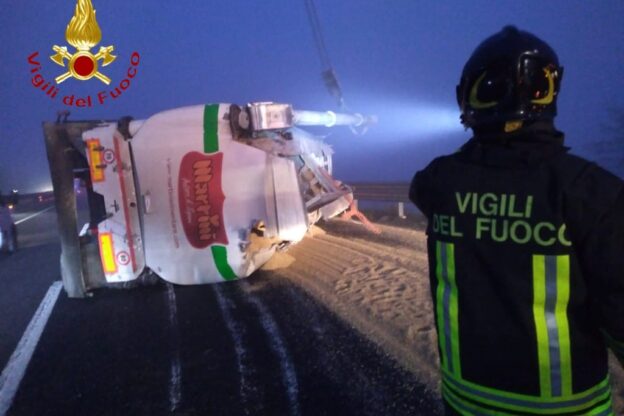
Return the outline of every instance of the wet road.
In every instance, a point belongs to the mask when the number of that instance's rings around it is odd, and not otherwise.
[[[9,415],[303,415],[439,415],[438,402],[428,394],[411,374],[401,369],[377,347],[292,283],[268,272],[260,272],[248,280],[206,286],[174,287],[163,282],[130,290],[100,290],[91,299],[68,299],[62,292],[56,302],[8,410]],[[53,282],[59,280],[58,263],[59,249],[55,234],[54,214],[51,210],[18,225],[22,248],[14,255],[0,258],[0,311],[0,366],[5,369],[35,311]]]

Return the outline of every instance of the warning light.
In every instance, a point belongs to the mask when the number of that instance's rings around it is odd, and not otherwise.
[[[99,241],[100,253],[103,269],[105,274],[113,274],[117,272],[117,265],[115,259],[112,234],[110,233],[100,233],[99,236]]]
[[[89,159],[90,170],[91,178],[92,182],[100,182],[105,180],[104,172],[104,168],[106,166],[102,164],[102,148],[98,139],[87,139],[86,143],[88,151],[87,151]]]

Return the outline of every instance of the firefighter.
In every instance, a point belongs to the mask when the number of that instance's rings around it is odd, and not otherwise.
[[[410,187],[410,198],[426,216],[431,287],[439,344],[443,398],[448,414],[612,415],[607,346],[624,364],[624,182],[593,163],[569,154],[563,143],[564,136],[553,124],[563,70],[553,49],[536,36],[509,26],[480,43],[466,64],[456,91],[463,125],[473,130],[473,136],[457,153],[437,158],[415,175]]]

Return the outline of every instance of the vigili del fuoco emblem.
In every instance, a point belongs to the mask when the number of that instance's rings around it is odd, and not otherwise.
[[[102,67],[109,65],[117,58],[112,54],[114,46],[101,46],[96,54],[91,53],[91,49],[101,41],[102,34],[96,19],[96,12],[90,0],[78,0],[74,14],[66,29],[66,41],[78,50],[74,54],[70,53],[67,47],[54,45],[53,49],[56,54],[51,57],[52,61],[61,66],[66,67],[65,59],[68,61],[68,71],[56,77],[55,82],[59,84],[71,77],[84,81],[88,80],[94,77],[106,84],[110,85],[111,79],[99,71],[100,62]]]

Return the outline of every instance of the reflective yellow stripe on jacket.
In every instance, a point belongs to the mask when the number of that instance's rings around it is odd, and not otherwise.
[[[442,367],[454,374],[460,377],[461,373],[461,366],[459,352],[460,347],[459,334],[459,322],[458,293],[456,281],[455,264],[454,244],[450,243],[446,243],[438,241],[436,244],[436,274],[437,278],[436,305],[439,344],[440,346]]]
[[[567,311],[570,292],[570,273],[569,256],[553,256],[533,255],[533,292],[534,296],[533,309],[533,314],[537,335],[540,382],[541,397],[564,397],[572,394],[572,377],[569,330]]]
[[[609,378],[582,392],[573,393],[570,337],[567,309],[570,296],[570,260],[568,255],[557,256],[533,255],[533,313],[537,343],[535,352],[539,370],[540,395],[536,396],[514,393],[483,386],[463,379],[461,371],[460,352],[458,294],[455,263],[455,248],[453,244],[437,241],[436,246],[436,313],[441,357],[443,398],[462,415],[499,415],[512,414],[555,415],[563,413],[604,416],[613,415]]]

